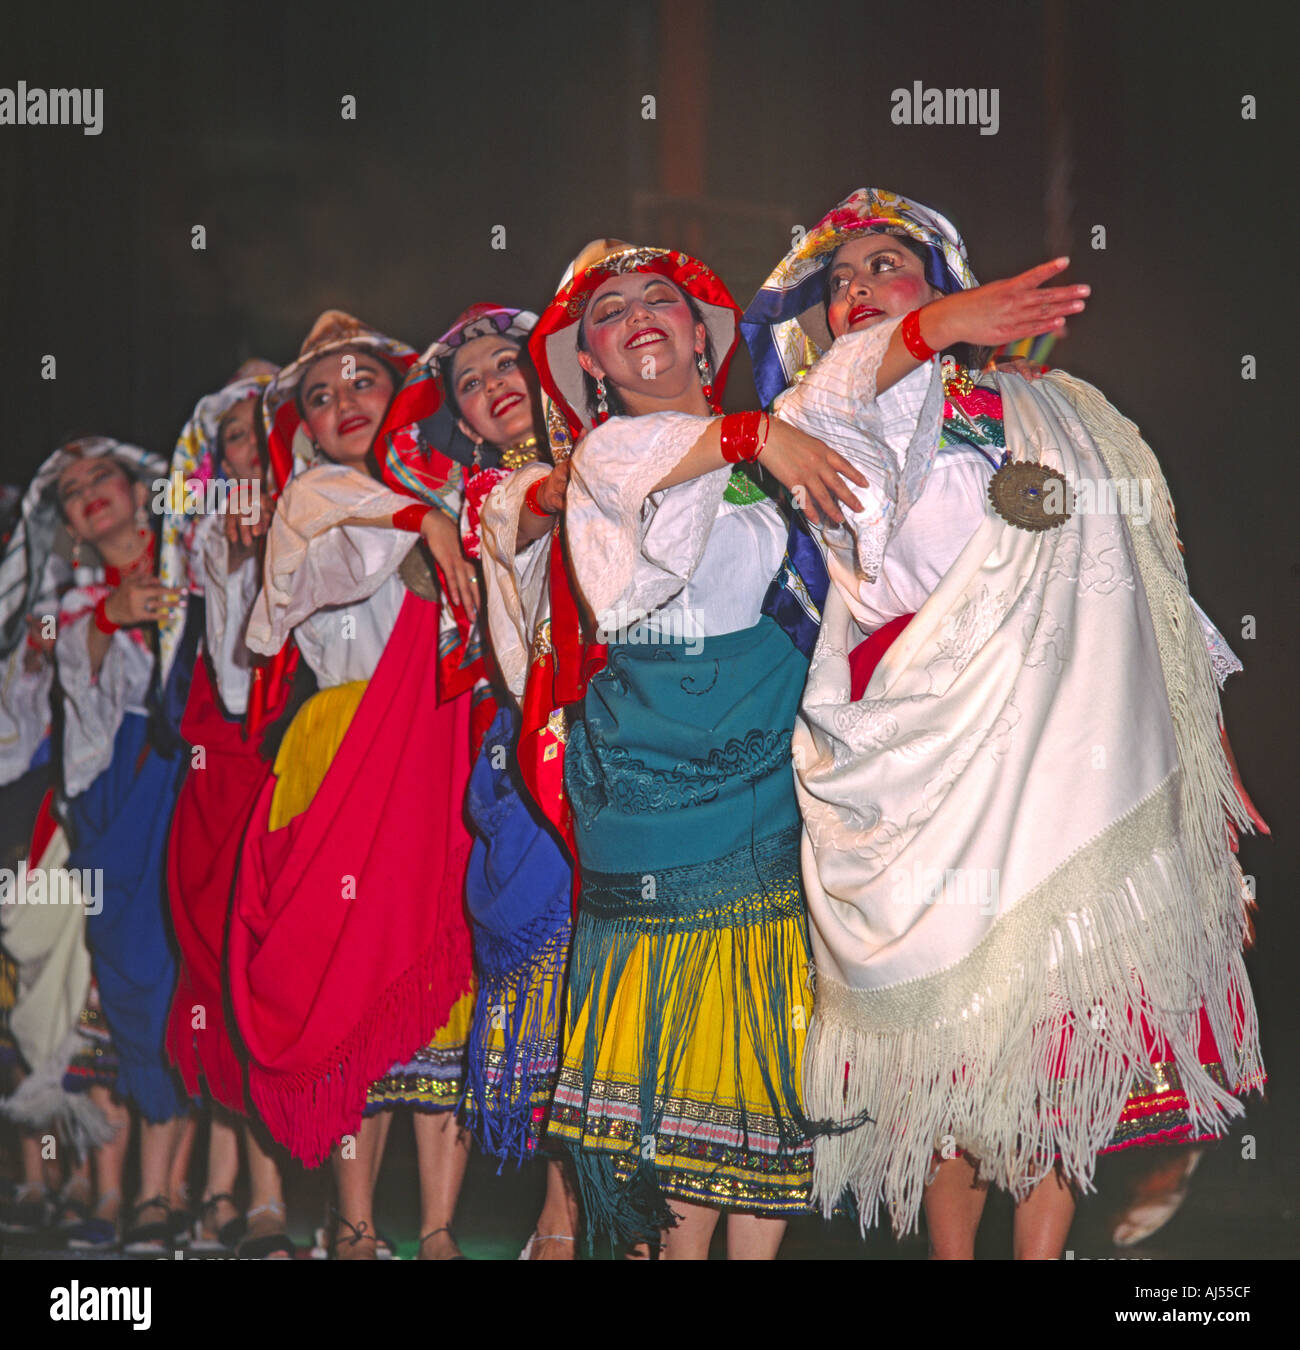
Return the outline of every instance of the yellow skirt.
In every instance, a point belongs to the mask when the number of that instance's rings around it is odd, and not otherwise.
[[[654,1195],[768,1215],[807,1212],[813,1155],[803,1132],[797,1093],[805,1034],[812,1012],[806,933],[796,878],[783,895],[751,898],[749,916],[731,926],[611,934],[585,912],[578,918],[570,978],[570,1019],[547,1139],[573,1152],[587,1205],[599,1211],[597,1226],[627,1235],[628,1204],[643,1215],[654,1210]],[[592,1169],[593,1154],[607,1161]]]
[[[283,738],[273,767],[276,780],[269,812],[268,829],[281,829],[309,807],[329,770],[369,684],[364,679],[320,690],[302,705]],[[366,1115],[397,1105],[408,1105],[425,1110],[455,1109],[464,1093],[464,1066],[474,999],[472,986],[453,1007],[448,1021],[407,1064],[396,1064],[367,1090]]]

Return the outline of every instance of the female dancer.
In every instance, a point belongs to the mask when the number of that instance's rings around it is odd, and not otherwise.
[[[488,1154],[521,1161],[537,1152],[556,1081],[561,1000],[569,946],[572,875],[563,850],[522,782],[517,757],[519,714],[487,654],[489,670],[478,684],[486,714],[476,704],[477,751],[465,806],[476,835],[466,880],[467,904],[473,924],[476,994],[467,1061],[466,1121]],[[480,303],[469,308],[427,352],[400,395],[413,421],[390,437],[389,481],[447,511],[460,502],[461,539],[468,558],[480,557],[480,509],[489,493],[519,468],[538,461],[538,388],[523,343],[536,322],[536,314]],[[558,1158],[548,1160],[546,1201],[524,1255],[529,1259],[572,1259],[578,1213]],[[420,425],[448,457],[436,465]]]
[[[201,624],[204,638],[179,731],[196,751],[178,799],[169,842],[168,873],[172,919],[181,959],[168,1030],[168,1051],[193,1097],[205,1086],[213,1102],[207,1147],[207,1179],[194,1230],[192,1251],[234,1251],[249,1259],[292,1256],[279,1168],[254,1125],[241,1126],[234,1117],[246,1113],[242,1066],[227,1029],[223,985],[225,935],[240,841],[271,767],[259,752],[259,738],[243,735],[249,673],[242,632],[257,588],[254,549],[228,537],[246,512],[246,529],[263,535],[274,507],[259,441],[260,398],[277,368],[259,360],[246,363],[222,389],[201,399],[179,439],[172,463],[168,514],[164,518],[161,575],[188,597],[183,614],[160,628],[160,653],[165,669],[177,647],[195,642]],[[240,1134],[246,1139],[250,1178],[249,1210],[242,1216],[232,1197],[239,1169]],[[218,513],[214,487],[221,486],[227,511]],[[204,514],[194,514],[196,493]]]
[[[156,660],[150,638],[153,628],[177,603],[180,595],[155,576],[156,541],[146,513],[147,477],[157,478],[165,470],[162,460],[109,440],[86,440],[65,445],[40,472],[53,486],[76,553],[89,544],[104,562],[104,582],[64,598],[68,608],[74,596],[85,603],[81,616],[61,624],[56,643],[58,678],[64,694],[63,783],[72,848],[66,864],[103,880],[99,903],[88,911],[87,936],[100,1001],[118,1063],[114,1095],[141,1115],[141,1195],[124,1242],[126,1251],[161,1252],[174,1232],[169,1187],[175,1191],[174,1161],[186,1118],[186,1103],[163,1053],[166,1019],[176,975],[164,919],[164,849],[186,756],[163,714]],[[111,1109],[110,1118],[125,1126],[125,1108]],[[107,1149],[125,1149],[126,1129]]]
[[[52,1216],[46,1174],[60,1174],[63,1158],[50,1160],[42,1138],[52,1133],[74,1163],[53,1212],[56,1226],[69,1231],[88,1218],[93,1183],[87,1168],[90,1150],[107,1142],[114,1133],[88,1093],[64,1086],[65,1070],[86,1044],[78,1030],[90,987],[90,958],[85,946],[85,921],[80,905],[5,904],[0,909],[6,967],[13,957],[13,1005],[6,1020],[15,1052],[10,1095],[0,1102],[0,1113],[19,1127],[24,1178],[12,1202],[0,1207],[0,1231],[38,1233]],[[67,838],[51,817],[51,694],[54,676],[53,650],[61,597],[73,586],[74,572],[56,546],[60,517],[49,479],[39,477],[19,498],[20,510],[7,514],[0,570],[0,650],[6,653],[0,679],[0,828],[5,835],[4,864],[15,873],[26,863],[29,883],[67,861]],[[34,822],[47,823],[32,847]]]
[[[789,1214],[807,1206],[809,1157],[796,1083],[807,1008],[805,936],[797,857],[798,826],[788,767],[788,735],[806,669],[805,657],[760,606],[782,563],[787,527],[776,504],[749,477],[731,472],[737,448],[755,451],[758,415],[718,420],[710,402],[724,386],[737,335],[735,302],[707,268],[683,254],[601,241],[581,256],[529,342],[543,384],[559,411],[565,445],[580,433],[567,494],[566,540],[581,597],[611,642],[568,729],[565,774],[582,872],[563,1052],[549,1135],[575,1158],[586,1223],[626,1244],[660,1240],[669,1259],[704,1258],[720,1208],[729,1211],[728,1249],[733,1258],[774,1256]],[[563,494],[563,472],[530,465],[493,490],[483,511],[492,637],[504,669],[521,670],[529,616],[539,611],[547,539]],[[773,426],[763,461],[789,487],[799,482],[837,520],[848,463],[792,428]],[[558,607],[552,606],[556,668],[567,661]]]
[[[829,214],[784,261],[747,313],[761,392],[780,389],[807,340],[826,353],[778,404],[779,414],[836,444],[872,481],[848,536],[828,536],[831,590],[794,741],[818,982],[804,1081],[810,1110],[842,1115],[866,1107],[876,1122],[817,1142],[815,1195],[828,1210],[849,1187],[867,1224],[884,1200],[899,1230],[912,1225],[923,1199],[935,1256],[969,1258],[989,1179],[1016,1194],[1016,1256],[1059,1257],[1074,1209],[1069,1182],[1088,1187],[1098,1151],[1131,1143],[1217,1134],[1261,1077],[1254,1006],[1240,956],[1246,914],[1228,831],[1251,811],[1224,755],[1212,671],[1233,660],[1188,597],[1166,488],[1151,451],[1094,390],[1057,372],[1032,385],[1004,376],[987,385],[929,359],[955,343],[992,344],[1053,329],[1083,308],[1087,287],[1038,288],[1067,265],[1063,258],[1006,282],[975,288],[960,239],[945,218],[888,192],[860,190]],[[1120,483],[1149,509],[1115,512]]]
[[[405,1101],[424,1108],[415,1121],[422,1176],[421,1257],[441,1260],[457,1254],[449,1227],[469,1148],[454,1122],[472,994],[469,938],[462,911],[464,871],[471,841],[459,817],[468,768],[468,700],[438,706],[435,682],[439,608],[406,587],[399,573],[419,536],[429,542],[463,593],[469,576],[453,522],[384,488],[364,471],[403,373],[415,353],[335,310],[318,319],[297,360],[280,372],[265,396],[273,462],[293,445],[300,458],[319,452],[325,461],[292,477],[283,491],[268,536],[264,584],[246,631],[249,648],[271,656],[292,636],[321,688],[292,717],[243,846],[229,939],[231,1001],[249,1056],[249,1091],[273,1136],[312,1166],[333,1150],[342,1228],[334,1244],[340,1258],[374,1259],[379,1253],[371,1207],[389,1116],[362,1113]]]

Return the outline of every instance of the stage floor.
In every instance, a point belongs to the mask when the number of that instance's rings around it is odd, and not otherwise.
[[[1098,1172],[1098,1192],[1082,1199],[1068,1245],[1071,1259],[1244,1260],[1300,1259],[1300,1215],[1297,1211],[1294,1178],[1285,1173],[1286,1142],[1272,1138],[1263,1119],[1254,1142],[1255,1158],[1243,1158],[1249,1127],[1239,1126],[1232,1136],[1210,1147],[1192,1179],[1189,1197],[1172,1222],[1138,1247],[1116,1248],[1109,1239],[1108,1218],[1123,1198],[1134,1170],[1145,1165],[1152,1151],[1132,1150],[1102,1159]],[[515,1259],[531,1230],[542,1198],[542,1169],[535,1164],[519,1172],[510,1166],[498,1175],[493,1161],[476,1154],[471,1160],[457,1216],[456,1231],[463,1252],[471,1259]],[[850,1220],[810,1217],[792,1222],[780,1256],[785,1260],[922,1260],[928,1252],[924,1235],[899,1240],[878,1232],[861,1239]],[[401,1119],[394,1122],[377,1198],[377,1223],[402,1258],[414,1258],[418,1236],[417,1181],[412,1133]],[[307,1251],[315,1228],[325,1221],[330,1192],[327,1168],[311,1174],[296,1168],[289,1179],[288,1195],[292,1233]],[[1010,1253],[1011,1207],[1005,1195],[991,1195],[977,1246],[978,1258],[999,1260]],[[122,1260],[120,1256],[64,1252],[48,1239],[0,1236],[0,1260]],[[720,1224],[713,1256],[723,1255]]]

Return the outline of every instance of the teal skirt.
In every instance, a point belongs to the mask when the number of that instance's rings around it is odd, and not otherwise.
[[[768,1214],[801,1212],[807,1207],[810,1153],[798,1092],[799,1063],[810,1007],[806,922],[799,876],[799,822],[790,757],[791,731],[808,664],[771,618],[749,629],[687,644],[626,642],[610,647],[607,666],[590,682],[583,711],[571,729],[565,760],[566,788],[574,810],[582,883],[573,942],[564,1051],[548,1136],[575,1160],[588,1229],[621,1245],[653,1239],[672,1222],[672,1199]]]

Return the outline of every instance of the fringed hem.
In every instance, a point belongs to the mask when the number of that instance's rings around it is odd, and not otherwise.
[[[1110,831],[1019,904],[958,967],[900,990],[854,991],[822,975],[804,1065],[806,1109],[842,1119],[868,1108],[878,1123],[816,1141],[813,1200],[829,1216],[846,1189],[853,1194],[864,1232],[885,1204],[898,1234],[914,1230],[933,1151],[956,1145],[980,1160],[980,1175],[1022,1198],[1057,1157],[1072,1182],[1091,1191],[1096,1157],[1112,1139],[1134,1084],[1149,1082],[1152,1046],[1176,1065],[1186,1097],[1190,1133],[1219,1135],[1244,1107],[1198,1060],[1200,1015],[1203,1008],[1223,1062],[1226,1083],[1255,1083],[1262,1074],[1255,1011],[1241,957],[1243,907],[1207,903],[1207,890],[1235,887],[1238,877],[1233,867],[1199,886],[1182,848],[1145,850],[1148,861],[1099,890],[1104,850],[1115,847]],[[1179,790],[1176,773],[1122,825],[1127,833],[1121,854],[1143,856],[1133,838],[1158,827]],[[1091,890],[1094,898],[1080,905],[1068,897]]]
[[[585,1102],[581,1077],[571,1070],[562,1073],[553,1098],[549,1139],[553,1144],[572,1150],[581,1169],[584,1155],[610,1158],[612,1170],[601,1164],[591,1175],[608,1175],[617,1187],[627,1187],[639,1171],[653,1172],[638,1183],[665,1198],[719,1206],[738,1211],[775,1214],[808,1211],[812,1176],[812,1147],[807,1141],[792,1148],[782,1137],[788,1130],[780,1119],[736,1106],[680,1099],[655,1101],[660,1127],[651,1138],[638,1135],[638,1088],[631,1082],[598,1082],[591,1098]]]
[[[489,974],[480,963],[478,971],[479,990],[470,1033],[464,1118],[486,1154],[518,1164],[536,1155],[558,1067],[560,1017],[571,930],[566,914],[559,930],[522,967],[502,976]]]
[[[798,1097],[799,1060],[809,1018],[808,953],[798,876],[773,869],[773,879],[754,893],[688,918],[656,919],[652,904],[643,922],[618,913],[598,918],[583,909],[575,933],[571,967],[568,1039],[548,1137],[574,1154],[589,1242],[602,1233],[619,1245],[651,1240],[674,1221],[667,1204],[666,1181],[730,1208],[749,1208],[738,1174],[727,1175],[739,1150],[753,1155],[770,1197],[778,1197],[794,1172],[796,1188],[805,1184],[807,1123]],[[712,889],[702,883],[697,893],[707,908]],[[764,1199],[752,1207],[766,1210],[781,1201]]]
[[[250,1059],[249,1094],[272,1136],[308,1167],[319,1167],[342,1136],[357,1131],[363,1117],[368,1087],[387,1074],[393,1064],[409,1059],[448,1019],[452,1007],[469,989],[468,953],[462,974],[448,968],[447,937],[443,934],[404,975],[395,980],[332,1054],[311,1069],[287,1074],[270,1070]]]
[[[69,1144],[78,1158],[83,1158],[93,1149],[109,1142],[118,1130],[84,1093],[69,1088],[64,1081],[67,1063],[85,1043],[77,1028],[73,1026],[53,1055],[26,1078],[11,1095],[0,1100],[0,1115],[22,1130],[55,1131]]]

